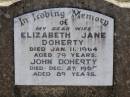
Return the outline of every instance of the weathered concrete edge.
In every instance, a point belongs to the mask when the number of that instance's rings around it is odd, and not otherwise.
[[[12,4],[16,2],[20,1],[22,0],[9,0],[11,1],[7,1],[3,2],[5,1],[1,2],[0,3],[1,8],[2,7],[6,7],[11,5]]]
[[[104,0],[106,1],[114,4],[120,7],[126,8],[130,8],[130,2],[120,2],[116,0]]]
[[[122,2],[115,0],[103,0],[111,3],[112,3],[120,7],[126,8],[130,8],[130,2]],[[20,1],[22,0],[9,0],[11,1],[7,1],[3,2],[5,1],[1,2],[0,3],[0,7],[6,7],[12,5],[12,4]]]

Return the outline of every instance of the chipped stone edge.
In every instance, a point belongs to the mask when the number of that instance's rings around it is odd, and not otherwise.
[[[104,0],[106,1],[114,4],[120,7],[126,8],[130,8],[130,2],[120,2],[116,0]]]
[[[14,3],[22,0],[9,0],[11,1],[1,2],[0,3],[0,7],[5,7],[9,6]]]

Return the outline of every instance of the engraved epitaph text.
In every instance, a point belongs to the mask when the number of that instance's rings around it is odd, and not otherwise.
[[[113,71],[113,25],[114,27],[113,19],[107,16],[103,15],[99,13],[81,9],[73,8],[55,8],[49,9],[41,10],[33,12],[14,18],[14,40],[15,50],[14,48],[15,56],[15,84],[18,85],[90,85],[99,86],[112,85]]]

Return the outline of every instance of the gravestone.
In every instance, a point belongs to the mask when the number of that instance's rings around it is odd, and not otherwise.
[[[1,73],[0,84],[0,96],[5,97],[72,97],[128,97],[130,93],[130,76],[129,78],[130,70],[129,64],[130,54],[130,27],[130,9],[125,8],[121,8],[103,0],[85,0],[81,1],[73,0],[65,0],[67,1],[59,0],[54,1],[50,0],[24,0],[14,4],[9,7],[1,8],[0,23],[1,21],[0,30],[1,28],[0,39],[0,69]]]

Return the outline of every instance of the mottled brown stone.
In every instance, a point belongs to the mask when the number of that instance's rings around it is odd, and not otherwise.
[[[130,44],[130,9],[125,8],[121,8],[105,1],[103,0],[21,0],[23,1],[14,4],[9,7],[4,8],[0,8],[0,97],[130,97]],[[14,40],[13,33],[13,18],[19,15],[36,10],[48,8],[56,8],[58,7],[73,7],[85,9],[94,11],[113,17],[115,20],[114,42],[114,82],[113,80],[114,84],[115,85],[107,87],[103,86],[104,87],[78,86],[15,86],[14,83],[14,47],[13,38]]]

